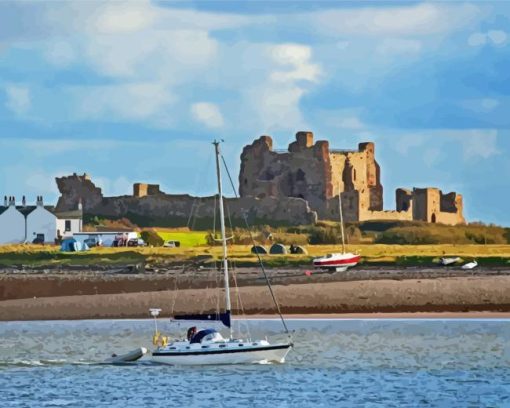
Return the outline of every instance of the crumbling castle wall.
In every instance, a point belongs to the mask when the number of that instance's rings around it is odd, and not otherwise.
[[[57,206],[58,211],[66,211],[76,208],[75,203],[82,199],[84,216],[96,216],[115,219],[126,217],[140,226],[163,226],[176,227],[187,226],[191,223],[197,227],[206,228],[212,228],[215,216],[214,211],[219,207],[215,202],[218,196],[202,197],[195,197],[188,195],[172,195],[163,193],[157,189],[158,193],[136,196],[103,197],[101,190],[94,185],[90,178],[74,175],[57,179],[57,184],[61,193]],[[244,197],[239,199],[231,198],[225,200],[226,210],[235,226],[245,226],[243,216],[247,216],[249,224],[288,225],[314,224],[317,220],[317,213],[311,210],[306,200],[295,198],[278,199],[272,196],[262,198],[250,197]],[[140,192],[140,189],[134,188],[134,192]]]
[[[370,142],[360,143],[357,150],[331,150],[328,141],[314,141],[313,132],[302,131],[296,134],[296,140],[289,144],[287,151],[273,150],[273,140],[269,135],[262,136],[242,150],[239,180],[240,199],[227,199],[231,217],[236,219],[237,225],[243,225],[242,214],[247,214],[251,224],[294,225],[314,223],[318,219],[339,220],[339,195],[341,195],[344,220],[351,222],[374,220],[413,220],[454,225],[464,222],[462,196],[454,192],[446,194],[435,188],[396,189],[396,211],[383,211],[383,187],[381,183],[381,169],[375,158],[375,144]],[[61,194],[57,206],[58,211],[72,210],[82,201],[85,215],[89,214],[114,218],[127,217],[139,225],[186,226],[192,212],[196,218],[208,223],[214,216],[214,197],[199,198],[186,195],[171,195],[161,192],[159,185],[138,183],[133,186],[133,196],[103,197],[101,189],[96,187],[87,175],[74,175],[56,179]]]
[[[162,194],[162,192],[159,185],[155,184],[135,183],[133,186],[133,196],[136,197],[144,197],[148,195],[153,195]]]
[[[241,156],[240,193],[241,197],[298,197],[307,201],[320,218],[337,220],[339,216],[338,197],[341,193],[343,214],[346,221],[385,220],[417,220],[450,224],[464,223],[462,197],[455,193],[444,194],[439,190],[434,188],[409,190],[396,189],[396,211],[383,211],[383,187],[381,183],[381,169],[375,158],[375,146],[373,142],[360,143],[357,150],[331,150],[327,141],[314,141],[313,132],[297,132],[295,141],[290,144],[287,151],[273,151],[273,142],[270,136],[263,136],[251,144],[245,147]]]
[[[314,141],[313,132],[297,132],[295,141],[290,144],[287,152],[273,151],[273,143],[270,136],[263,136],[250,145],[245,147],[241,156],[241,169],[239,179],[241,197],[263,197],[267,196],[303,198],[316,210],[321,218],[326,218],[338,211],[329,201],[340,193],[358,191],[357,198],[362,211],[373,211],[382,210],[383,202],[379,166],[375,160],[374,143],[361,143],[358,151],[340,150],[330,150],[328,141]],[[349,200],[354,200],[351,193]]]
[[[72,175],[58,178],[56,178],[57,186],[61,194],[56,207],[60,211],[71,211],[77,209],[81,199],[81,201],[84,208],[93,208],[101,204],[103,197],[101,189],[95,185],[87,174],[79,175],[73,173]]]

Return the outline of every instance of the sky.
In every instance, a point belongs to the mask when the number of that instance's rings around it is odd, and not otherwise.
[[[298,130],[314,131],[316,140],[328,139],[332,148],[355,149],[358,142],[375,141],[376,157],[382,168],[385,209],[395,209],[394,189],[433,186],[463,194],[466,219],[510,226],[510,6],[510,2],[459,2],[219,1],[139,2],[54,1],[0,1],[0,195],[27,196],[28,202],[43,194],[47,203],[55,203],[58,195],[54,177],[87,172],[106,195],[131,194],[133,182],[157,182],[166,193],[212,194],[215,190],[212,139],[223,139],[223,153],[232,173],[237,177],[242,147],[265,133],[273,137],[275,148],[285,149]]]

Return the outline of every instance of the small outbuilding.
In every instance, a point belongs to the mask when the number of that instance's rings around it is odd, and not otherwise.
[[[279,255],[288,253],[286,247],[282,244],[276,243],[272,245],[269,252],[271,253],[269,254],[279,254]]]
[[[251,253],[256,254],[267,255],[268,253],[267,249],[264,246],[256,245],[251,247]]]

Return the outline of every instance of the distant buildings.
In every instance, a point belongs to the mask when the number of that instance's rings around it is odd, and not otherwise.
[[[25,197],[23,197],[20,205],[16,204],[15,197],[11,197],[4,196],[3,206],[0,206],[0,244],[32,242],[45,243],[54,243],[57,238],[71,237],[75,233],[81,231],[83,214],[80,203],[77,209],[73,211],[57,212],[53,206],[45,206],[43,203],[43,197],[38,195],[35,205],[27,205]]]

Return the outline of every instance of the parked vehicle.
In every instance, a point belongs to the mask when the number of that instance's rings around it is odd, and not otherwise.
[[[83,242],[90,248],[98,246],[102,246],[102,242],[100,238],[95,237],[92,237],[85,239]]]
[[[36,234],[36,236],[32,242],[34,244],[39,244],[44,245],[45,241],[45,235],[43,234]]]
[[[171,248],[175,248],[180,247],[180,241],[176,241],[170,240],[171,241],[166,241],[163,246],[166,247]]]
[[[144,246],[146,245],[143,239],[137,238],[136,239],[132,239],[128,240],[127,245],[127,246],[131,247],[135,247]]]

